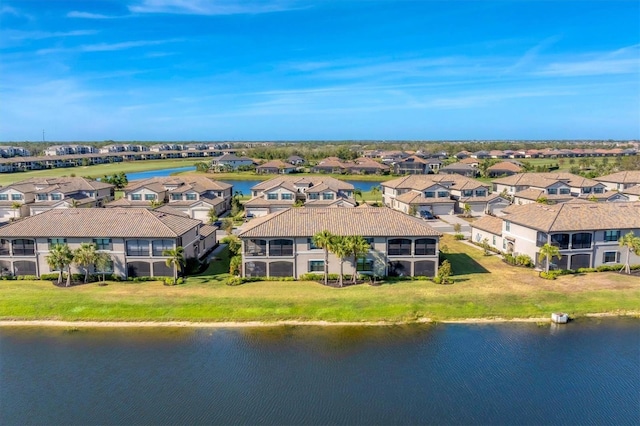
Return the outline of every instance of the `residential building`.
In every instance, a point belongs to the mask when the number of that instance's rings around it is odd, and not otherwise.
[[[0,156],[4,158],[17,157],[15,156],[26,157],[31,155],[29,150],[21,147],[9,146],[0,146]]]
[[[622,191],[628,188],[632,187],[636,185],[640,185],[640,173],[639,169],[634,171],[624,171],[611,174],[595,178],[595,180],[604,184],[607,190],[618,191]]]
[[[351,207],[357,204],[354,198],[354,186],[350,184],[331,177],[317,176],[282,176],[257,184],[251,188],[251,199],[244,203],[246,214],[258,217],[286,209],[297,203],[304,203],[309,206],[322,207],[334,206]]]
[[[251,167],[254,163],[252,159],[245,157],[239,157],[233,154],[224,154],[223,156],[217,157],[212,160],[212,166],[214,170],[236,170],[241,167]]]
[[[158,204],[166,203],[167,205],[191,218],[206,222],[212,208],[218,216],[231,208],[232,185],[219,181],[215,181],[200,175],[183,175],[181,176],[159,177],[130,182],[124,189],[123,197],[107,204],[106,207],[128,207],[151,208]]]
[[[109,254],[112,261],[108,272],[126,278],[145,276],[173,276],[173,270],[165,265],[167,257],[162,254],[164,250],[183,246],[185,258],[199,258],[215,245],[215,228],[207,225],[203,226],[200,221],[182,216],[144,209],[95,209],[76,209],[50,210],[38,215],[22,219],[0,228],[0,267],[5,274],[22,275],[39,275],[56,272],[49,267],[46,260],[52,247],[57,244],[68,244],[72,250],[77,248],[83,243],[94,243],[99,251]]]
[[[486,237],[492,247],[515,255],[526,254],[541,266],[538,261],[539,250],[546,242],[559,247],[562,257],[553,259],[553,268],[564,269],[593,268],[602,265],[624,263],[626,252],[619,244],[619,238],[631,231],[640,237],[640,202],[596,203],[577,199],[569,202],[550,206],[536,203],[510,207],[507,214],[500,218],[482,218],[472,223],[472,240],[480,242]],[[640,264],[640,254],[636,253],[631,256],[631,264]]]
[[[256,173],[261,174],[288,174],[296,171],[296,167],[289,163],[284,162],[281,160],[272,160],[267,162],[256,167]]]
[[[454,174],[471,178],[477,177],[480,173],[477,167],[464,163],[461,161],[439,168],[439,174],[447,174],[452,175]]]
[[[493,178],[503,176],[509,176],[514,175],[523,171],[522,166],[514,162],[510,161],[503,161],[487,168],[488,177]]]
[[[307,273],[322,273],[324,269],[324,250],[313,244],[313,236],[319,232],[326,230],[335,235],[360,235],[370,243],[370,252],[356,260],[356,266],[351,258],[344,261],[344,273],[352,274],[355,267],[359,273],[380,276],[436,276],[438,269],[439,239],[442,235],[421,220],[390,209],[380,208],[330,209],[291,208],[268,215],[249,223],[239,235],[242,242],[242,276],[290,276],[298,278]],[[334,254],[329,254],[328,273],[340,272],[339,261]]]
[[[339,174],[346,173],[348,168],[339,157],[327,157],[319,162],[311,168],[311,173],[326,173]]]
[[[405,174],[426,174],[434,172],[430,165],[429,161],[415,155],[409,157],[398,161],[393,163],[393,170],[394,174],[404,175]],[[438,168],[441,163],[437,158],[433,163],[435,168]]]
[[[304,158],[301,157],[296,155],[291,155],[293,156],[288,157],[286,161],[291,164],[295,166],[300,166],[304,164],[305,162]]]
[[[391,168],[388,165],[380,163],[370,158],[365,157],[361,157],[356,159],[351,162],[346,163],[347,171],[352,174],[387,174]]]
[[[493,180],[494,192],[504,192],[510,195],[514,196],[520,191],[531,188],[545,191],[545,195],[570,195],[574,197],[582,197],[587,198],[592,195],[604,194],[606,190],[606,185],[597,181],[568,173],[522,173]]]
[[[101,207],[114,198],[114,185],[79,177],[60,177],[58,178],[33,178],[14,183],[0,189],[0,222],[38,214],[51,209],[60,209],[74,207]]]

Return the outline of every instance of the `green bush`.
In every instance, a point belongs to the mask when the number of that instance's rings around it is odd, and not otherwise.
[[[39,278],[35,275],[19,275],[15,278],[18,280],[38,280]]]
[[[567,273],[567,271],[559,270],[554,270],[547,272],[542,271],[539,275],[542,278],[550,280],[555,280],[559,276],[563,275]]]
[[[534,263],[530,256],[529,256],[525,254],[520,254],[515,257],[515,264],[518,265],[526,267],[533,267]]]
[[[57,281],[59,277],[59,274],[57,273],[50,273],[48,274],[41,274],[40,277],[41,280],[50,281]]]
[[[437,276],[436,275],[433,279],[433,282],[436,284],[441,284],[442,282],[442,281],[441,277]]]
[[[233,276],[228,278],[227,279],[225,282],[226,285],[231,286],[235,286],[240,285],[243,283],[243,279],[241,277],[237,277]]]
[[[459,234],[454,234],[454,238],[457,240],[464,240],[465,238],[463,234],[461,234],[457,233]]]

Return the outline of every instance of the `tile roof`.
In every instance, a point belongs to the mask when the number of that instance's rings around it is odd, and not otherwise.
[[[636,185],[631,187],[630,187],[621,191],[622,193],[630,195],[640,195],[640,185]]]
[[[186,185],[197,186],[206,190],[211,190],[222,191],[233,187],[229,184],[221,181],[215,181],[205,176],[194,174],[184,174],[186,175],[162,177],[155,177],[147,179],[131,181],[123,191],[128,192],[146,186],[153,185],[158,190],[165,190],[166,187]],[[159,185],[161,187],[156,187],[155,185]]]
[[[252,191],[262,191],[286,183],[292,184],[294,187],[298,184],[305,186],[309,184],[316,185],[320,185],[321,183],[325,183],[333,188],[343,190],[354,190],[354,186],[348,183],[331,177],[319,176],[306,176],[302,177],[298,176],[282,176],[258,183],[251,188]]]
[[[455,204],[455,200],[451,200],[450,198],[428,198],[424,197],[422,192],[413,190],[396,197],[396,200],[408,204],[415,204],[419,205],[426,204]]]
[[[27,217],[0,228],[0,237],[72,237],[157,238],[164,237],[175,238],[200,225],[201,221],[158,211],[152,211],[142,208],[89,208],[87,209],[53,209],[34,216]]]
[[[528,189],[520,191],[515,192],[514,197],[516,197],[528,200],[536,201],[542,197],[543,197],[550,201],[560,202],[567,201],[573,198],[570,194],[546,194],[544,190],[540,189],[528,188]]]
[[[511,210],[505,218],[514,223],[545,232],[592,230],[623,229],[640,229],[640,202],[598,203],[588,202],[571,202],[553,205],[552,206],[535,203],[520,206],[516,209]]]
[[[600,183],[594,180],[571,174],[572,173],[521,173],[506,177],[495,179],[491,182],[495,183],[513,186],[532,186],[541,188],[545,188],[554,184],[560,181],[564,182],[573,187],[591,187]]]
[[[624,183],[631,183],[640,184],[640,171],[636,170],[632,171],[625,171],[619,172],[596,178],[596,180],[601,182]]]
[[[250,222],[248,227],[238,235],[242,238],[267,237],[297,237],[312,236],[317,233],[326,230],[338,235],[386,236],[390,237],[411,236],[441,236],[442,234],[432,228],[422,220],[388,208],[381,207],[364,209],[337,208],[331,209],[294,208],[271,214]]]
[[[518,166],[518,165],[508,161],[503,161],[487,168],[488,171],[503,171],[515,172],[517,173],[522,171],[522,167]]]
[[[385,182],[381,182],[381,186],[386,187],[400,189],[411,189],[422,190],[436,183],[443,185],[452,189],[460,189],[464,186],[473,187],[473,188],[481,186],[489,187],[485,184],[484,184],[477,180],[463,176],[452,174],[454,175],[444,174],[427,175],[410,175],[391,180]]]
[[[502,235],[502,224],[503,220],[501,218],[490,216],[485,216],[475,221],[471,225],[471,227],[486,231],[496,235]]]

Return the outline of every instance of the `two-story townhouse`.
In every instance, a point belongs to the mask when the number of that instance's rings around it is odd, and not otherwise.
[[[156,177],[132,182],[125,187],[123,197],[107,204],[106,207],[136,207],[151,208],[163,203],[167,204],[191,218],[203,221],[208,221],[209,210],[214,209],[218,216],[230,208],[232,195],[232,185],[219,181],[215,181],[203,176],[193,175],[186,175],[182,176]]]
[[[291,208],[251,221],[239,235],[242,242],[242,276],[290,276],[298,278],[305,273],[322,273],[324,269],[324,250],[314,245],[313,236],[319,232],[326,230],[335,235],[360,235],[368,241],[371,250],[353,264],[353,260],[345,260],[344,272],[350,274],[356,269],[358,273],[380,276],[436,276],[438,268],[439,239],[442,235],[421,220],[390,209],[377,208],[329,209]],[[338,260],[335,255],[329,254],[328,273],[338,273],[340,269]]]
[[[577,199],[572,201],[550,206],[537,203],[510,207],[508,214],[493,221],[485,218],[472,223],[472,238],[479,242],[487,238],[491,246],[510,253],[527,255],[537,262],[540,248],[547,242],[560,248],[561,258],[552,260],[554,268],[565,269],[591,268],[606,264],[615,264],[624,262],[624,250],[619,245],[619,238],[631,231],[640,237],[640,202],[616,203],[595,203]],[[631,256],[631,264],[640,264],[640,254],[636,253]]]
[[[439,168],[439,174],[460,175],[466,177],[473,178],[477,177],[480,173],[477,166],[478,160],[474,158],[469,157],[458,162],[450,164],[446,166]],[[474,161],[475,165],[468,164],[465,160],[467,160],[470,159]]]
[[[252,159],[245,157],[239,157],[233,154],[224,154],[223,156],[217,157],[212,160],[212,168],[215,170],[236,170],[241,167],[248,167],[253,165],[254,163]]]
[[[448,188],[436,183],[432,183],[421,189],[412,189],[397,196],[391,200],[391,207],[395,210],[408,214],[414,209],[417,216],[425,216],[427,212],[434,216],[454,214],[455,212],[456,201],[451,198],[451,194]]]
[[[600,182],[605,185],[607,190],[616,191],[622,191],[626,189],[640,184],[640,173],[639,169],[634,171],[624,171],[611,174],[595,178],[596,181]]]
[[[574,197],[580,197],[587,198],[593,195],[604,194],[606,190],[605,184],[596,181],[568,173],[521,173],[514,175],[496,179],[492,181],[495,192],[505,192],[510,195],[516,196],[517,192],[532,188],[546,191],[544,195],[570,195]]]
[[[109,271],[124,278],[142,276],[173,276],[173,270],[166,266],[166,258],[162,251],[180,246],[184,248],[184,258],[198,258],[215,244],[215,229],[196,220],[182,216],[144,209],[66,209],[64,210],[50,210],[41,214],[22,219],[0,228],[0,267],[4,273],[19,275],[40,275],[54,272],[49,266],[46,260],[51,248],[57,244],[68,244],[72,250],[84,243],[94,243],[99,252],[105,252],[111,257],[112,263]],[[201,230],[207,235],[202,238]]]
[[[433,173],[433,170],[429,167],[429,163],[426,160],[415,155],[406,158],[393,163],[393,172],[396,174],[422,174]]]
[[[18,182],[0,189],[0,221],[4,221],[37,214],[55,208],[82,207],[99,207],[114,198],[114,185],[79,177],[60,177],[58,178],[33,178]]]
[[[22,147],[8,146],[0,146],[0,156],[4,158],[9,158],[19,156],[21,157],[30,156],[31,154],[29,150]]]
[[[251,188],[251,199],[244,203],[246,213],[257,217],[262,216],[291,207],[296,203],[310,203],[318,207],[336,203],[337,201],[346,202],[345,206],[357,204],[354,199],[354,186],[350,184],[331,177],[317,176],[282,176],[258,183]]]
[[[337,157],[327,157],[319,162],[311,168],[311,173],[328,173],[339,174],[347,172],[349,166],[342,161],[342,160]]]

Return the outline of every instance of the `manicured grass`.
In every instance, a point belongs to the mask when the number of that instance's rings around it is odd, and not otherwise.
[[[484,256],[481,250],[445,236],[444,241],[451,253],[447,255],[453,266],[455,283],[451,285],[437,285],[429,281],[409,281],[383,284],[379,286],[361,285],[339,289],[326,287],[314,282],[257,282],[231,287],[224,284],[225,275],[203,275],[187,278],[186,284],[173,287],[157,282],[115,282],[103,287],[92,284],[60,289],[48,282],[32,281],[0,281],[0,319],[131,321],[275,321],[279,320],[326,321],[412,321],[420,319],[449,320],[472,318],[508,318],[549,317],[551,312],[564,311],[575,317],[588,313],[621,313],[637,311],[640,304],[640,279],[615,273],[596,273],[579,276],[564,276],[554,281],[543,280],[532,270],[508,266],[496,256]],[[225,271],[214,264],[205,274]]]
[[[84,166],[65,168],[58,168],[15,173],[4,173],[0,174],[0,185],[4,186],[19,181],[37,177],[52,177],[69,176],[73,174],[80,177],[84,177],[88,176],[96,178],[104,176],[106,174],[138,172],[170,168],[175,168],[192,166],[200,160],[198,159],[190,159],[147,160],[122,162],[89,166]]]

